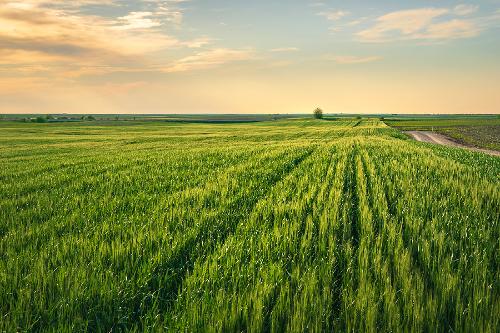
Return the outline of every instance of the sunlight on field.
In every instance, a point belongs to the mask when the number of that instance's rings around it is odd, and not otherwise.
[[[495,332],[499,326],[498,250],[500,205],[500,159],[476,153],[415,142],[376,119],[350,119],[333,121],[285,120],[247,124],[182,124],[157,122],[75,123],[47,124],[0,123],[0,315],[0,331],[99,331],[130,329],[186,331],[279,331],[468,331]]]

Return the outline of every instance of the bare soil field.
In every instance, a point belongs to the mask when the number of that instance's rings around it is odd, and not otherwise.
[[[469,146],[458,143],[441,134],[433,132],[427,131],[408,131],[404,133],[409,135],[417,141],[431,143],[449,146],[467,149],[469,150],[481,152],[494,156],[500,156],[500,152],[495,150],[483,149]]]

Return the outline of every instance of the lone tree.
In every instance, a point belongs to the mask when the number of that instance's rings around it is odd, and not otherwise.
[[[320,108],[316,108],[314,111],[314,118],[317,119],[322,119],[323,117],[323,110]]]

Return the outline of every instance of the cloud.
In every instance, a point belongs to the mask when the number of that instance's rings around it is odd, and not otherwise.
[[[163,25],[159,21],[152,18],[153,14],[152,12],[132,12],[127,15],[117,19],[123,24],[113,27],[118,30],[141,29],[147,29]]]
[[[329,20],[335,21],[340,19],[350,14],[349,13],[349,12],[341,10],[335,10],[331,11],[327,11],[318,13],[318,15],[326,17]]]
[[[325,6],[325,3],[321,2],[313,2],[308,4],[310,5],[308,6],[313,7],[320,7]]]
[[[84,17],[68,14],[63,15],[55,11],[43,11],[35,8],[34,10],[24,10],[21,16],[16,12],[0,10],[0,46],[7,49],[35,51],[69,57],[82,57],[99,54],[105,56],[110,54],[117,55],[143,54],[179,44],[177,39],[158,32],[145,30],[139,32],[131,31],[131,25],[124,26],[96,17]]]
[[[181,45],[190,48],[200,48],[206,46],[211,43],[212,43],[213,39],[208,37],[199,37],[201,38],[196,38],[192,40],[186,41],[180,43]]]
[[[294,52],[299,51],[299,49],[295,47],[284,47],[280,48],[276,48],[269,50],[272,52]]]
[[[228,63],[240,61],[250,60],[255,58],[255,52],[250,49],[244,49],[240,50],[234,49],[220,48],[207,51],[200,52],[196,54],[182,58],[176,61],[162,69],[163,72],[180,72],[205,69],[214,67]]]
[[[354,56],[350,56],[328,55],[323,58],[326,60],[330,60],[342,65],[355,64],[369,63],[381,60],[383,58],[376,56],[368,56],[364,57]]]
[[[280,60],[278,61],[266,61],[266,63],[262,66],[265,68],[281,68],[290,66],[294,64],[294,62],[293,61],[285,60]]]
[[[425,40],[443,40],[473,37],[479,34],[480,30],[475,22],[471,20],[459,19],[442,19],[448,14],[453,14],[452,10],[445,8],[424,8],[418,9],[398,11],[386,14],[376,19],[375,24],[371,27],[361,31],[356,34],[363,42],[385,42],[397,40],[414,40],[418,39]]]
[[[340,32],[344,30],[343,29],[342,27],[331,27],[327,30],[329,30],[330,34],[335,34]]]
[[[43,71],[54,77],[76,77],[80,75],[97,75],[117,71],[136,70],[142,68],[149,71],[150,63],[155,62],[153,55],[160,51],[185,48],[201,48],[211,43],[212,39],[208,37],[201,37],[190,40],[181,40],[160,29],[171,17],[173,21],[179,21],[171,13],[180,11],[174,6],[184,1],[176,0],[165,1],[145,0],[151,4],[151,11],[133,11],[119,17],[91,15],[81,8],[89,5],[118,6],[118,2],[114,0],[75,0],[71,1],[53,0],[40,0],[8,1],[0,0],[0,63],[3,67],[2,72],[29,71]],[[171,9],[170,15],[165,12]]]
[[[462,16],[466,16],[474,13],[478,11],[479,7],[480,6],[475,5],[462,4],[458,5],[454,8],[454,13],[457,15]]]
[[[364,17],[354,20],[351,21],[346,24],[346,26],[351,27],[356,26],[366,21],[367,19],[367,17]]]
[[[68,8],[77,8],[91,5],[110,6],[118,6],[118,0],[74,0],[70,1],[64,0],[26,0],[20,1],[2,0],[0,3],[7,7],[14,8],[26,9],[38,7],[54,7],[67,9]]]
[[[176,7],[175,5],[180,3],[187,2],[185,1],[157,1],[158,5],[156,9],[155,14],[157,17],[165,19],[168,22],[174,23],[176,26],[180,26],[182,24],[184,15],[182,10]]]
[[[437,40],[454,39],[475,37],[480,34],[480,29],[471,21],[462,20],[454,19],[454,20],[433,24],[428,27],[426,31],[425,31],[420,34],[416,34],[414,38],[421,39],[430,39]]]
[[[51,8],[42,7],[31,1],[29,6],[19,8],[19,6],[5,6],[0,9],[0,39],[3,48],[34,50],[46,53],[67,56],[88,54],[94,52],[104,54],[142,54],[159,50],[168,47],[181,46],[182,42],[171,36],[151,28],[157,27],[161,24],[152,18],[153,12],[132,12],[125,16],[114,19],[114,18],[85,15],[78,12],[56,8]],[[82,4],[80,0],[76,2]]]
[[[377,41],[386,38],[388,32],[398,32],[402,35],[408,36],[417,32],[429,25],[433,19],[449,12],[447,9],[426,8],[425,9],[421,9],[398,11],[387,14],[380,17],[376,20],[376,24],[372,27],[366,30],[361,31],[358,34],[362,39],[370,41]]]

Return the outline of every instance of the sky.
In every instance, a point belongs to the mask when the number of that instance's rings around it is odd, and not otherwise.
[[[461,1],[413,0],[353,0],[349,1],[293,0],[20,0],[0,0],[0,113],[128,113],[132,114],[237,113],[308,113],[319,106],[327,113],[500,113],[500,0]]]

